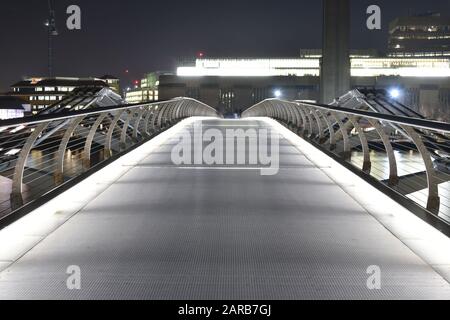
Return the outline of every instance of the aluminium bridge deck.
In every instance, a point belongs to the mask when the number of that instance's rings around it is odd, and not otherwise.
[[[0,244],[0,299],[286,299],[450,299],[450,284],[384,227],[348,194],[286,139],[280,139],[280,172],[273,176],[261,176],[259,171],[242,168],[183,168],[172,165],[170,154],[176,140],[170,138],[140,161],[127,163],[128,169],[117,180],[111,181],[76,214],[46,235],[38,238],[34,244],[19,254],[7,249],[8,243]],[[271,125],[258,119],[237,121],[212,119],[204,121],[204,128],[263,128]],[[382,290],[369,290],[366,284],[368,276],[365,270],[372,265],[380,266],[382,273]],[[68,290],[66,269],[71,265],[81,266],[81,290]],[[178,125],[192,130],[192,122],[186,121]]]

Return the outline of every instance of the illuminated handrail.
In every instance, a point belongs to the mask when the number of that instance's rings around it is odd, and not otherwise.
[[[415,202],[434,215],[445,221],[450,223],[450,124],[416,118],[403,117],[299,101],[288,101],[277,99],[268,99],[251,107],[242,114],[243,118],[252,117],[270,117],[282,123],[297,134],[310,141],[320,148],[332,153],[339,158],[351,164],[362,171],[364,175],[372,176],[395,192]]]
[[[0,121],[0,177],[1,181],[0,204],[0,221],[12,213],[62,185],[73,180],[98,166],[118,157],[186,118],[194,116],[219,117],[216,110],[199,101],[188,98],[176,98],[169,101],[90,109]]]

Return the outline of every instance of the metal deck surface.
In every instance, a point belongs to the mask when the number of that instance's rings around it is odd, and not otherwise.
[[[54,231],[11,265],[6,261],[0,263],[6,268],[0,275],[0,299],[450,299],[450,284],[385,228],[286,139],[280,141],[281,166],[279,174],[274,176],[261,176],[259,171],[221,168],[178,168],[171,163],[170,154],[176,140],[170,139],[132,168],[84,207],[80,212]],[[265,127],[269,124],[256,120],[206,120],[203,125],[219,129]],[[372,265],[380,266],[382,273],[382,289],[372,291],[367,288],[367,268]],[[68,290],[66,268],[71,265],[81,266],[81,290]]]

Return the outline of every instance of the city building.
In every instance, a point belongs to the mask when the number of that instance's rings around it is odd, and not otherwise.
[[[16,118],[20,118],[24,117],[25,111],[29,106],[24,101],[19,98],[11,96],[0,96],[0,120],[12,119]]]
[[[396,18],[390,25],[388,46],[389,50],[389,56],[396,57],[440,57],[445,56],[450,57],[450,16],[444,16],[438,13],[431,13],[427,14]]]
[[[101,77],[98,79],[105,81],[108,85],[115,93],[120,94],[121,94],[120,81],[119,79],[113,76],[109,75],[106,75]]]
[[[26,79],[12,85],[9,95],[20,98],[30,106],[29,110],[33,115],[50,106],[58,103],[56,102],[63,100],[63,98],[77,88],[83,87],[96,88],[100,89],[105,88],[110,88],[109,82],[114,85],[118,83],[114,77],[104,77],[103,79],[97,78],[76,78],[57,77],[53,78],[34,78]]]
[[[136,83],[134,88],[128,88],[125,93],[125,100],[130,104],[159,101],[159,80],[162,75],[167,75],[171,73],[158,72],[146,73],[142,80],[137,85]]]
[[[319,76],[321,63],[320,57],[314,58],[284,58],[254,59],[249,58],[239,59],[197,59],[194,66],[182,66],[177,69],[177,76],[182,77],[290,77]],[[381,57],[370,57],[364,58],[356,57],[351,59],[351,75],[361,77],[391,76],[432,77],[450,77],[450,57],[446,58],[403,58]]]
[[[260,58],[208,59],[201,57],[195,60],[183,59],[179,65],[176,75],[161,76],[159,90],[160,99],[164,100],[179,96],[186,96],[198,99],[226,113],[239,113],[249,106],[267,98],[281,97],[290,100],[308,100],[329,103],[349,87],[350,81],[350,88],[371,87],[378,89],[392,89],[400,93],[396,98],[429,118],[450,121],[450,18],[436,13],[397,18],[390,25],[388,46],[390,51],[386,57],[375,50],[348,50],[348,25],[336,22],[336,16],[348,18],[348,1],[343,1],[338,5],[336,1],[326,0],[324,7],[324,49],[302,49],[298,57],[284,58]],[[350,65],[350,80],[347,75],[349,59]],[[345,73],[345,78],[340,76]]]
[[[268,98],[280,97],[290,100],[303,100],[320,101],[320,80],[321,52],[317,50],[302,51],[303,57],[294,58],[252,59],[197,59],[194,65],[180,66],[177,70],[177,75],[164,75],[159,78],[159,94],[161,101],[181,96],[191,97],[202,101],[226,113],[239,113],[249,106]],[[352,55],[351,64],[351,88],[368,87],[383,89],[400,88],[402,94],[398,99],[425,115],[434,119],[450,119],[450,106],[449,102],[450,88],[450,57],[444,58],[408,58],[378,57],[373,54],[361,52]]]

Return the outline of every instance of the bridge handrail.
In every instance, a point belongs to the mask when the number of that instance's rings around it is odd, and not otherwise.
[[[378,113],[367,111],[358,110],[338,107],[322,104],[308,102],[298,101],[291,101],[279,99],[267,99],[255,105],[244,111],[243,116],[245,116],[252,109],[256,107],[260,104],[266,102],[272,101],[276,102],[300,104],[317,108],[323,110],[334,111],[348,114],[356,116],[361,116],[372,119],[377,120],[388,121],[395,124],[411,126],[427,130],[435,130],[447,133],[450,133],[450,124],[448,123],[431,120],[427,120],[419,118],[414,118],[392,115]]]
[[[63,120],[72,119],[81,116],[89,116],[96,115],[100,113],[116,111],[121,110],[129,110],[135,108],[142,107],[155,106],[174,102],[178,102],[181,100],[190,101],[194,101],[200,105],[202,105],[218,115],[217,111],[213,108],[195,99],[181,97],[169,100],[153,102],[143,103],[130,104],[118,106],[106,107],[90,109],[79,110],[67,112],[63,112],[55,114],[43,115],[37,115],[32,117],[14,118],[15,119],[0,120],[0,128],[5,127],[12,127],[22,125],[31,125],[51,121]]]
[[[332,154],[337,158],[359,171],[362,176],[376,180],[408,201],[413,201],[424,209],[429,214],[450,224],[450,124],[442,122],[384,114],[300,101],[289,101],[281,99],[267,99],[249,108],[241,115],[245,118],[250,117],[270,117],[284,124],[295,133],[310,141],[317,147]],[[420,155],[421,164],[414,160],[415,155]],[[400,154],[403,158],[400,167],[397,159]],[[414,159],[411,163],[406,163],[405,159]],[[377,158],[374,162],[374,152]],[[384,163],[388,163],[386,169]]]
[[[79,110],[64,111],[53,114],[0,121],[0,180],[2,187],[0,191],[0,228],[11,215],[28,204],[72,181],[76,178],[83,177],[86,172],[93,172],[97,166],[106,164],[137,146],[145,142],[184,119],[192,116],[219,117],[218,111],[196,99],[179,97],[172,100]]]

